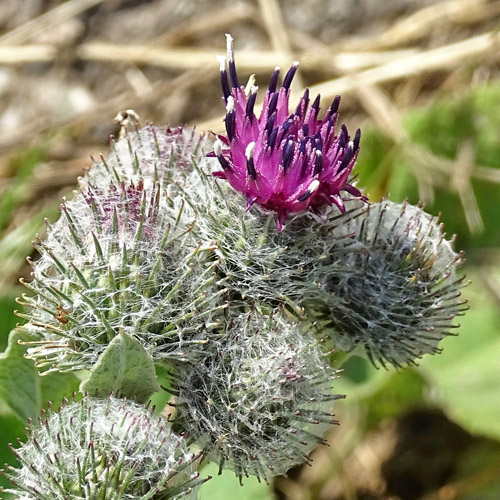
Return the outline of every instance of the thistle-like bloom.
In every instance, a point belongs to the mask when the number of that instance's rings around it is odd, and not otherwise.
[[[374,364],[391,364],[397,367],[413,363],[423,355],[441,352],[438,343],[454,329],[453,319],[465,312],[465,302],[460,299],[460,289],[464,286],[463,278],[457,277],[457,269],[463,259],[453,249],[435,218],[423,211],[420,207],[384,201],[370,206],[368,210],[362,209],[328,235],[331,247],[338,246],[339,237],[351,234],[344,253],[338,251],[335,257],[339,265],[339,271],[332,273],[328,267],[318,266],[310,277],[313,285],[305,295],[304,303],[308,314],[328,333],[338,348],[349,351],[360,345]]]
[[[17,449],[11,448],[22,467],[16,468],[8,466],[5,472],[14,487],[5,490],[21,500],[49,499],[54,500],[78,499],[93,500],[98,498],[132,500],[159,498],[169,500],[184,498],[195,499],[197,486],[206,480],[199,479],[199,475],[194,469],[194,462],[200,457],[189,452],[184,438],[175,435],[167,421],[153,414],[152,410],[129,400],[122,400],[111,396],[106,400],[86,396],[80,401],[66,402],[56,411],[43,412],[39,422],[31,426],[27,442]]]
[[[219,136],[214,148],[216,156],[223,169],[214,175],[228,180],[232,187],[246,196],[248,208],[257,203],[266,209],[277,212],[277,227],[280,232],[288,215],[310,209],[316,210],[325,205],[336,205],[342,213],[345,209],[341,191],[346,192],[355,197],[362,198],[361,192],[350,183],[351,172],[359,151],[360,133],[359,128],[352,140],[343,124],[340,133],[335,135],[340,97],[336,97],[322,120],[318,119],[320,107],[320,95],[311,105],[307,88],[294,113],[289,113],[290,86],[299,64],[294,63],[284,78],[282,88],[277,89],[279,68],[274,68],[264,100],[263,110],[259,118],[255,117],[254,110],[258,89],[250,83],[247,89],[240,85],[235,66],[232,38],[227,34],[229,79],[225,58],[221,57],[221,81],[226,110],[225,122],[227,137]]]
[[[175,405],[177,414],[174,426],[178,424],[192,437],[197,439],[199,444],[219,466],[232,469],[240,479],[251,474],[264,479],[287,472],[292,466],[309,461],[308,454],[322,442],[326,433],[335,422],[331,413],[334,400],[344,397],[332,393],[331,384],[336,372],[327,363],[316,340],[283,319],[266,317],[254,313],[247,315],[241,314],[228,321],[227,330],[222,338],[209,342],[204,360],[192,366],[185,364],[180,367],[176,384],[179,392]]]

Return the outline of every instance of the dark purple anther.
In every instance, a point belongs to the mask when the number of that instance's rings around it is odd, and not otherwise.
[[[353,142],[353,147],[354,151],[357,151],[359,148],[361,134],[361,130],[358,128],[356,131],[355,136]]]
[[[314,168],[313,175],[316,175],[322,172],[324,163],[323,158],[321,151],[316,151],[315,167]]]
[[[349,164],[352,158],[354,152],[353,151],[353,147],[351,143],[347,146],[347,147],[337,172],[340,172],[344,170]]]
[[[229,76],[230,74],[233,89],[238,89],[240,85],[238,79],[235,65],[233,45],[233,40],[230,35],[226,34],[227,48],[227,55],[229,71]]]
[[[222,57],[219,59],[220,63],[220,78],[222,91],[224,99],[226,103],[228,98],[231,94],[230,88],[228,80],[228,76],[226,68],[226,62],[225,58]]]
[[[234,137],[235,131],[235,113],[233,110],[232,112],[226,114],[225,123],[226,129],[229,140],[232,141]]]
[[[255,146],[255,142],[251,142],[247,147],[245,152],[247,163],[247,171],[250,176],[255,180],[257,177],[257,173],[255,169],[253,155],[254,150]]]
[[[338,140],[338,148],[340,149],[344,149],[347,143],[348,137],[348,133],[347,129],[343,123],[341,127],[341,132],[339,133]]]
[[[277,106],[279,94],[278,93],[274,93],[271,98],[268,105],[268,114],[271,114],[275,112]]]
[[[231,77],[232,87],[235,89],[239,88],[239,82],[237,76],[235,65],[234,61],[229,61],[228,65],[229,67],[229,72]]]
[[[299,103],[296,109],[295,114],[299,117],[303,117],[306,113],[309,101],[309,90],[307,87],[306,89],[303,96],[299,102]]]
[[[315,99],[311,107],[315,110],[315,118],[318,115],[320,107],[320,94],[318,94]]]
[[[296,73],[298,67],[298,63],[299,62],[295,61],[290,68],[284,78],[282,87],[288,90],[289,90],[290,87],[293,79]]]
[[[283,133],[281,140],[283,140],[284,135],[285,135],[292,124],[293,122],[293,118],[289,118],[282,126],[282,135]]]
[[[318,180],[314,180],[309,186],[309,187],[303,194],[298,197],[297,201],[301,202],[305,201],[311,197],[316,191],[318,189],[319,185],[320,184]]]
[[[334,99],[331,105],[329,110],[329,114],[332,115],[336,114],[338,111],[339,106],[341,98],[340,94],[339,96],[338,94]]]
[[[288,138],[284,147],[283,156],[283,167],[285,171],[285,173],[288,168],[293,158],[294,148],[294,139],[290,137],[291,138]]]
[[[257,176],[254,164],[253,158],[249,158],[248,160],[247,158],[247,170],[249,175],[255,180]]]
[[[217,156],[217,158],[219,161],[219,162],[224,170],[231,170],[231,168],[229,165],[229,164],[225,158],[221,155],[222,156]]]
[[[275,145],[278,132],[278,127],[275,127],[269,135],[268,133],[268,146],[271,150],[273,149]]]
[[[246,107],[246,112],[245,110],[246,117],[250,119],[250,121],[253,121],[254,113],[254,107],[256,99],[257,93],[252,91],[248,99]]]
[[[315,149],[322,151],[323,147],[323,144],[321,136],[319,132],[317,132],[314,138],[314,145]]]
[[[277,113],[275,112],[271,114],[271,115],[268,119],[266,124],[265,129],[268,133],[268,135],[269,135],[274,126],[275,120],[276,122]]]
[[[331,130],[334,129],[335,123],[335,117],[330,117],[328,120],[327,130],[326,133],[326,137],[329,137]],[[326,116],[325,119],[326,121]]]
[[[277,84],[279,73],[280,68],[279,67],[275,67],[275,69],[271,76],[269,83],[268,89],[269,93],[273,93],[276,92]]]
[[[229,171],[231,173],[232,169],[222,152],[222,142],[219,140],[217,140],[214,145],[214,151],[216,156],[224,171]]]

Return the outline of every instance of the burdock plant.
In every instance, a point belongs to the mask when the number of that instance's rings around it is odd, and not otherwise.
[[[23,499],[74,498],[170,499],[189,494],[199,481],[192,475],[197,455],[233,470],[241,480],[250,474],[266,480],[309,460],[309,453],[325,440],[335,421],[331,407],[341,396],[334,393],[331,384],[339,372],[328,363],[331,346],[346,351],[359,350],[376,364],[402,366],[439,351],[439,341],[454,328],[453,318],[463,313],[465,304],[459,298],[462,280],[456,273],[461,261],[437,221],[418,207],[385,201],[371,204],[356,186],[352,172],[360,149],[360,130],[351,136],[344,125],[338,126],[339,97],[321,114],[319,96],[311,104],[307,90],[293,112],[289,110],[290,87],[298,65],[294,63],[278,89],[279,68],[273,71],[258,118],[254,112],[258,91],[253,80],[245,87],[238,82],[232,40],[228,36],[228,57],[220,59],[226,135],[217,135],[215,143],[187,128],[165,129],[148,125],[112,142],[112,152],[87,171],[73,200],[63,202],[61,216],[35,244],[41,256],[33,264],[33,281],[25,283],[31,292],[21,297],[25,352],[42,372],[77,371],[82,380],[80,390],[104,395],[117,390],[127,397],[144,403],[160,388],[155,371],[161,365],[166,368],[171,384],[162,383],[171,396],[169,417],[157,417],[134,401],[86,396],[42,417],[24,445],[14,451],[22,467],[6,470],[14,485],[11,491]]]

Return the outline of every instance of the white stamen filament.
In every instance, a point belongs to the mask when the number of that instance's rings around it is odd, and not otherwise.
[[[253,155],[255,147],[255,142],[250,142],[247,146],[245,151],[245,155],[247,159],[248,160],[253,157]]]
[[[245,90],[245,95],[248,97],[250,93],[255,86],[255,74],[251,74],[246,85]]]
[[[216,58],[219,62],[220,66],[220,70],[221,72],[226,71],[226,58],[225,56],[217,55]]]
[[[214,144],[214,151],[217,157],[221,156],[222,154],[222,145],[223,147],[222,141],[219,140],[221,139],[216,139],[215,143]]]
[[[227,54],[228,61],[233,62],[234,60],[234,54],[233,39],[231,35],[229,34],[225,34],[226,38]]]
[[[312,194],[313,193],[319,188],[320,184],[320,182],[316,179],[312,181],[308,188],[308,192]]]

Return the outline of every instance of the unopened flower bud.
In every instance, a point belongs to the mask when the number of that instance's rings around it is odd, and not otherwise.
[[[397,367],[413,363],[424,354],[441,352],[437,344],[457,326],[452,322],[455,317],[463,314],[465,302],[460,299],[460,290],[464,285],[462,278],[457,277],[457,269],[462,261],[462,255],[455,253],[436,219],[417,206],[384,201],[370,206],[368,210],[361,209],[326,236],[332,248],[338,247],[338,241],[343,238],[345,250],[334,256],[340,270],[332,273],[318,266],[311,277],[317,286],[310,289],[304,301],[308,315],[318,322],[319,328],[330,335],[336,347],[349,351],[360,345],[374,364],[391,364]],[[352,232],[352,237],[344,238]]]
[[[192,237],[193,219],[183,218],[183,202],[180,198],[172,199],[158,183],[138,181],[112,182],[98,187],[90,186],[62,205],[62,215],[49,229],[47,238],[35,244],[42,257],[33,264],[33,281],[26,286],[33,292],[19,301],[27,307],[27,312],[19,315],[28,320],[23,327],[35,338],[29,345],[28,354],[43,371],[66,371],[91,368],[112,339],[122,332],[138,339],[155,360],[167,358],[183,359],[190,357],[193,345],[192,338],[199,335],[225,305],[221,297],[224,291],[214,273],[215,258],[209,258],[213,248],[208,244],[203,246]]]
[[[284,474],[293,466],[309,461],[308,454],[324,441],[325,434],[335,422],[332,412],[334,400],[344,397],[332,393],[331,384],[336,372],[329,366],[316,340],[279,317],[265,317],[254,312],[248,315],[240,314],[229,320],[225,335],[208,343],[205,357],[201,362],[191,366],[185,364],[180,367],[176,382],[179,393],[175,406],[177,417],[173,422],[199,441],[200,445],[219,466],[232,469],[240,479],[249,474],[265,479],[275,475]]]

